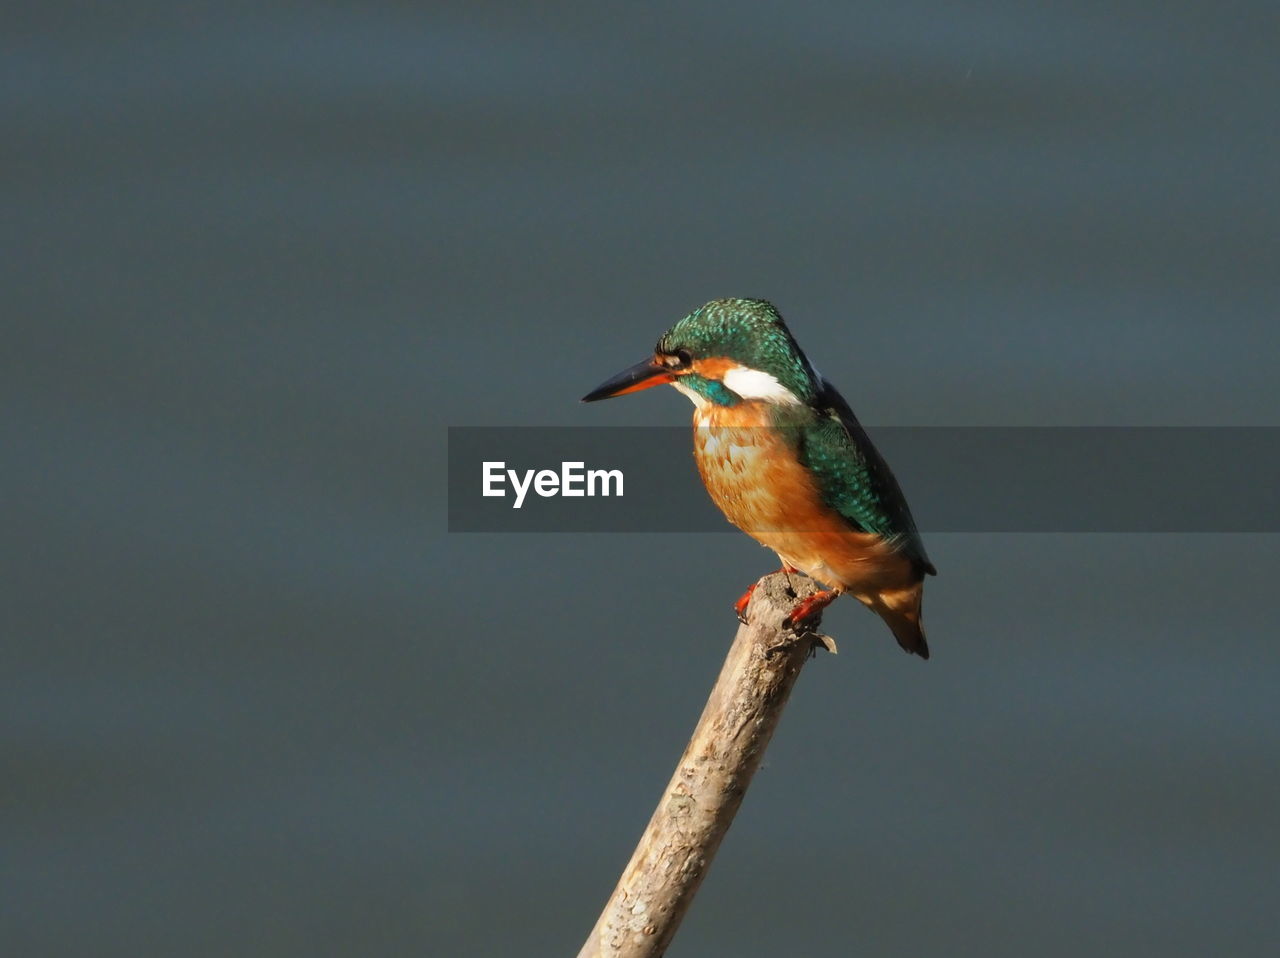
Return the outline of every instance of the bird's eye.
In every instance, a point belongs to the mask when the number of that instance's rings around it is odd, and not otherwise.
[[[673,353],[667,353],[660,355],[658,359],[659,363],[669,369],[677,370],[687,368],[693,360],[687,350],[680,349]]]
[[[677,351],[676,355],[680,368],[686,368],[690,366],[693,359],[687,350],[682,349]]]

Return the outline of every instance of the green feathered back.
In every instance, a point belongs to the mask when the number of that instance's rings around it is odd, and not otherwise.
[[[854,416],[847,403],[831,385],[820,379],[820,390],[814,406],[816,416],[797,427],[798,454],[802,463],[813,473],[825,502],[858,530],[877,534],[891,541],[898,550],[910,558],[921,574],[935,574],[934,567],[928,558],[903,493],[888,466]]]

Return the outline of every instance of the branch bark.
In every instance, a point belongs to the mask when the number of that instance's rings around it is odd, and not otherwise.
[[[774,573],[759,580],[747,612],[748,624],[740,626],[695,731],[631,859],[580,953],[578,958],[656,958],[664,953],[693,899],[760,763],[801,669],[817,644],[836,651],[830,638],[812,632],[799,636],[782,630],[782,621],[799,600],[818,590],[816,585],[804,575]]]

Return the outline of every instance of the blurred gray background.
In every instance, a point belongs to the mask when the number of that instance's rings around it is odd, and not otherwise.
[[[668,323],[715,295],[761,295],[777,302],[811,355],[869,425],[1276,425],[1279,16],[1271,3],[898,4],[411,5],[60,3],[8,7],[0,37],[0,260],[4,273],[2,666],[0,670],[0,950],[7,955],[561,955],[575,953],[629,853],[694,722],[733,630],[730,602],[773,558],[739,535],[445,535],[445,426],[678,424],[690,409],[671,389],[584,408],[576,397],[645,353]],[[1274,955],[1280,931],[1280,662],[1274,594],[1277,536],[931,535],[930,663],[903,656],[880,623],[849,601],[826,616],[843,652],[808,667],[769,757],[670,955]]]

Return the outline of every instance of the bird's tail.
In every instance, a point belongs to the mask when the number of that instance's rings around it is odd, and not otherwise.
[[[926,661],[931,656],[923,628],[918,620],[913,621],[903,617],[885,618],[897,640],[898,644],[907,652],[916,654]]]
[[[930,654],[921,620],[921,611],[923,584],[918,582],[909,588],[882,592],[877,595],[871,606],[888,625],[900,646],[907,652],[916,654],[927,660]]]

